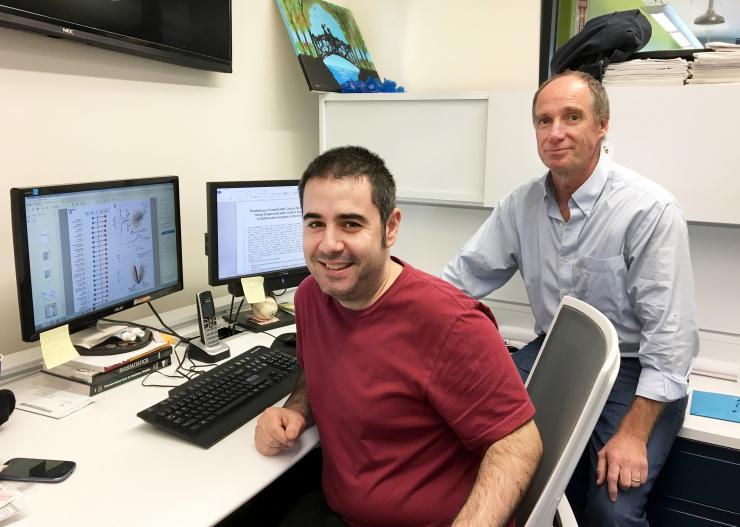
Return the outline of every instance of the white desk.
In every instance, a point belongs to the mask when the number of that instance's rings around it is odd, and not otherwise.
[[[167,388],[143,388],[138,379],[94,397],[93,404],[65,418],[58,420],[17,410],[0,429],[0,461],[12,457],[31,457],[75,460],[78,464],[75,473],[66,481],[59,484],[35,484],[26,493],[29,506],[22,516],[10,520],[5,524],[16,527],[76,525],[136,526],[157,525],[205,526],[217,523],[274,480],[318,443],[316,428],[305,431],[295,451],[277,457],[265,458],[255,451],[253,440],[255,422],[248,423],[207,450],[197,447],[155,428],[136,417],[137,412],[166,397]],[[690,415],[687,408],[686,419],[679,435],[685,438],[740,450],[740,424]],[[691,389],[740,394],[740,386],[735,382],[718,380],[694,375],[691,379]],[[233,355],[258,344],[269,345],[273,338],[262,334],[245,333],[228,340]],[[192,316],[192,307],[165,313],[165,320],[172,322]],[[567,501],[563,499],[560,513],[567,512]],[[276,334],[293,328],[282,328],[271,332]],[[186,328],[177,328],[189,335]]]
[[[15,527],[44,526],[162,526],[169,525],[201,527],[217,523],[269,484],[317,444],[318,436],[315,427],[305,431],[295,451],[267,459],[256,452],[253,439],[255,422],[250,422],[206,450],[161,431],[136,417],[136,413],[166,397],[167,388],[144,388],[139,379],[95,396],[93,404],[60,420],[17,410],[0,429],[1,460],[13,457],[29,457],[74,460],[78,466],[68,480],[58,484],[35,484],[26,493],[29,506],[22,516],[5,524]],[[269,345],[273,338],[262,334],[245,333],[227,340],[233,355],[258,344]],[[165,379],[154,374],[149,380]],[[291,330],[283,327],[274,333]],[[10,481],[2,485],[14,486]]]
[[[684,423],[678,435],[684,438],[734,449],[740,451],[740,424],[706,417],[690,415],[691,401],[690,397],[687,407]],[[736,395],[740,395],[740,384],[735,381],[717,379],[693,374],[690,379],[690,394],[692,398],[694,390],[706,391]]]

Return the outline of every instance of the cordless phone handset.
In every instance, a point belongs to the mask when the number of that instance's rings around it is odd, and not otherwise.
[[[213,300],[211,292],[207,290],[196,293],[196,302],[200,337],[204,345],[209,348],[219,345],[219,340],[217,327],[217,319]]]
[[[217,323],[217,319],[214,302],[211,292],[207,290],[196,293],[196,299],[197,315],[200,337],[200,339],[190,339],[187,351],[187,355],[191,360],[195,360],[206,363],[214,363],[222,360],[230,356],[229,346],[224,342],[220,341],[218,334]]]

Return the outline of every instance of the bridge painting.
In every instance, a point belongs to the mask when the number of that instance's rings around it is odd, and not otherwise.
[[[354,18],[348,9],[320,0],[276,0],[310,89],[321,91],[339,91],[339,86],[344,82],[352,80],[365,80],[370,77],[379,77]]]

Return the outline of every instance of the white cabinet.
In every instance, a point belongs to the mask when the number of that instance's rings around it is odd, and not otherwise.
[[[486,144],[489,98],[488,93],[466,93],[434,95],[388,94],[347,94],[322,96],[320,100],[320,150],[350,144],[363,146],[379,154],[384,160],[396,179],[399,201],[431,203],[441,202],[464,206],[483,206],[486,165]]]
[[[740,110],[740,85],[689,85],[662,87],[622,87],[609,89],[612,112],[608,140],[614,159],[662,185],[676,197],[689,221],[711,223],[740,224]]]
[[[320,98],[321,151],[339,145],[358,144],[377,152],[385,159],[397,181],[399,201],[492,207],[507,193],[523,182],[544,174],[545,168],[538,158],[531,118],[531,104],[534,90],[439,94],[328,94]],[[612,157],[618,162],[661,184],[676,196],[690,222],[740,224],[740,133],[736,130],[740,117],[740,85],[692,85],[609,88],[611,121],[607,142]]]

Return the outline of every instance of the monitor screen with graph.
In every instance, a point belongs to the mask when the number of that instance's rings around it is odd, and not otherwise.
[[[11,189],[11,206],[15,262],[22,336],[25,341],[37,340],[40,332],[65,324],[73,331],[92,325],[100,318],[147,301],[183,289],[183,282],[178,177],[171,176],[154,178]]]

